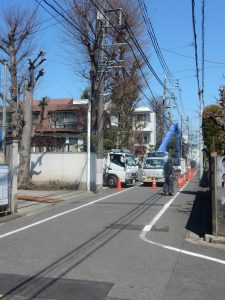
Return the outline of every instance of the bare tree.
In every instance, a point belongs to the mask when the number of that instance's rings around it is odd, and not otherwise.
[[[18,94],[18,89],[21,84],[18,78],[18,73],[21,69],[25,60],[30,56],[34,49],[32,44],[32,40],[34,29],[37,29],[36,24],[36,12],[29,12],[26,10],[22,10],[18,7],[13,7],[2,11],[3,16],[3,22],[1,22],[0,35],[0,49],[2,52],[4,57],[7,58],[9,73],[10,71],[10,102],[11,120],[9,129],[11,133],[11,137],[14,139],[18,137],[17,128],[17,116]],[[25,79],[22,75],[21,80]]]
[[[19,187],[25,187],[29,184],[30,178],[30,157],[31,139],[35,132],[33,127],[32,120],[32,112],[33,92],[36,84],[40,77],[44,75],[43,69],[39,70],[37,75],[35,75],[35,71],[45,60],[43,51],[40,51],[37,57],[32,62],[29,58],[29,73],[28,82],[26,86],[25,93],[25,98],[22,106],[23,116],[22,136],[21,138],[20,155],[19,176],[18,183]],[[39,119],[41,123],[42,118],[41,113]]]
[[[132,128],[133,115],[133,111],[140,98],[139,95],[140,89],[143,85],[140,74],[140,67],[143,67],[143,62],[135,49],[133,37],[129,30],[132,29],[132,33],[139,41],[141,45],[145,45],[141,41],[141,35],[143,31],[143,26],[141,20],[140,12],[138,9],[137,1],[131,0],[123,1],[119,0],[106,1],[109,5],[109,10],[104,11],[104,16],[107,21],[105,57],[105,74],[109,91],[112,95],[110,99],[108,108],[111,109],[111,113],[116,115],[119,121],[118,132],[118,145],[123,146],[128,146],[130,142],[128,138]],[[64,24],[69,30],[69,41],[72,46],[80,50],[81,56],[77,57],[75,63],[80,74],[87,79],[93,79],[89,72],[94,76],[94,87],[92,92],[92,96],[98,94],[99,79],[98,74],[100,68],[98,59],[101,35],[101,27],[98,26],[97,18],[102,12],[101,1],[91,0],[80,2],[73,0],[66,0],[67,8],[63,11],[67,11],[67,20],[70,20]],[[97,96],[94,100],[94,107],[93,112],[94,118],[93,123],[96,123],[97,112],[94,114],[97,101]]]
[[[3,22],[1,23],[0,46],[4,58],[7,58],[7,63],[10,74],[10,99],[8,100],[10,117],[8,129],[8,135],[13,139],[18,139],[20,143],[20,155],[19,178],[19,186],[23,185],[24,186],[29,182],[30,160],[30,151],[32,132],[32,111],[33,91],[36,83],[43,74],[43,70],[40,70],[36,76],[35,73],[35,69],[42,64],[44,60],[42,50],[34,60],[29,59],[34,51],[33,39],[35,31],[38,29],[36,11],[31,12],[17,7],[13,7],[3,12]],[[20,95],[22,90],[25,90],[25,96],[21,104],[19,102],[18,95]],[[28,73],[24,66],[27,58],[29,62],[29,66]]]
[[[168,128],[170,124],[167,123],[169,123],[169,119],[165,116],[165,106],[162,97],[158,96],[153,98],[149,101],[149,104],[156,116],[156,144],[159,145],[160,145],[163,139],[164,135],[165,128]]]

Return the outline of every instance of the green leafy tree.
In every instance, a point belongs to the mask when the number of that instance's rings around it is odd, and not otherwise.
[[[206,148],[209,153],[212,152],[216,152],[220,155],[224,154],[225,146],[225,138],[224,117],[224,112],[222,108],[220,106],[216,105],[208,105],[204,110],[202,118],[202,129],[203,137]]]
[[[91,95],[91,89],[88,87],[86,87],[83,92],[81,96],[81,99],[89,99]]]

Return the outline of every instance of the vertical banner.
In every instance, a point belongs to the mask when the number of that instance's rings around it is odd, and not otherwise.
[[[0,164],[0,206],[4,205],[8,205],[9,203],[9,165],[5,164]]]

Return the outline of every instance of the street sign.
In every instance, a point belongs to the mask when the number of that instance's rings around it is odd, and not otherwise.
[[[4,205],[8,205],[9,203],[9,165],[5,164],[0,164],[0,206]]]

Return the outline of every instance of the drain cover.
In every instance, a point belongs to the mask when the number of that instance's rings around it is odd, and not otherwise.
[[[169,232],[169,226],[153,226],[151,229],[151,231],[165,232]]]

